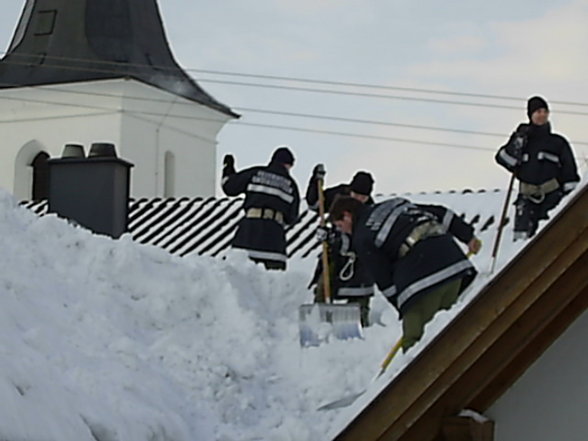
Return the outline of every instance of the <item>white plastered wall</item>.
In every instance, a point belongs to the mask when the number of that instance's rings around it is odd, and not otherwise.
[[[12,192],[19,199],[30,199],[32,189],[32,159],[43,150],[52,157],[59,157],[66,143],[84,144],[87,154],[92,142],[113,142],[120,157],[133,163],[131,192],[134,197],[164,196],[165,154],[171,151],[175,159],[174,196],[213,195],[215,182],[216,136],[228,119],[225,115],[193,102],[134,80],[112,80],[0,90],[0,186]]]
[[[582,316],[566,330],[564,334],[541,356],[509,390],[486,412],[487,416],[495,421],[495,441],[519,441],[523,440],[544,441],[564,440],[569,441],[587,441],[588,434],[588,313],[584,312]]]
[[[173,182],[174,196],[211,196],[215,194],[217,134],[229,119],[226,115],[167,92],[133,81],[128,81],[125,90],[121,139],[122,151],[125,157],[135,158],[137,162],[134,172],[135,196],[169,196],[164,193],[166,179]],[[175,176],[171,178],[165,176],[166,166],[166,153],[173,155]]]

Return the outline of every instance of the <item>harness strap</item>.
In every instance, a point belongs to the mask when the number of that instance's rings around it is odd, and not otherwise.
[[[529,184],[521,181],[519,189],[520,193],[535,203],[540,203],[544,201],[545,195],[554,191],[558,189],[560,185],[556,178],[552,178],[544,183],[537,185]]]
[[[416,226],[407,236],[402,244],[399,249],[399,257],[403,257],[419,242],[427,238],[444,234],[443,227],[438,222],[434,221],[429,221]]]

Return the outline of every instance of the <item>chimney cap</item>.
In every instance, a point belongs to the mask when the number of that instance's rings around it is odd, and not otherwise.
[[[85,158],[84,146],[80,144],[70,143],[64,145],[61,157],[64,158]]]
[[[117,155],[115,146],[113,143],[101,142],[95,142],[97,143],[92,143],[90,149],[88,157],[91,158],[117,158]]]

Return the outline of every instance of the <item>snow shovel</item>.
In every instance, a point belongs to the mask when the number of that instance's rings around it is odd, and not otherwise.
[[[317,346],[324,341],[328,341],[331,335],[337,339],[363,338],[362,331],[359,304],[332,304],[327,240],[322,240],[322,280],[325,297],[325,303],[304,304],[299,307],[299,329],[300,343],[302,347]],[[317,179],[319,202],[320,227],[325,227],[325,205],[322,179]]]
[[[320,411],[327,410],[332,410],[348,406],[352,404],[358,398],[366,392],[369,389],[367,388],[360,392],[344,397],[324,405],[316,409]],[[373,383],[384,373],[394,357],[402,346],[402,338],[400,338],[395,344],[390,351],[384,360],[381,364],[380,370],[376,376],[370,381],[370,385]]]

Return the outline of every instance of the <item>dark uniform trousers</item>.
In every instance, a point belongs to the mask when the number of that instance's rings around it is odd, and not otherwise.
[[[558,189],[547,194],[538,199],[522,193],[519,194],[515,202],[516,211],[514,228],[515,236],[515,240],[524,236],[525,238],[534,236],[538,228],[539,221],[548,219],[548,212],[557,206],[563,197],[562,191]]]
[[[425,294],[406,310],[402,323],[403,328],[402,347],[404,353],[417,342],[420,340],[423,335],[425,326],[434,316],[438,311],[450,309],[457,300],[460,293],[461,285],[461,279],[457,279],[449,282],[429,293]]]

